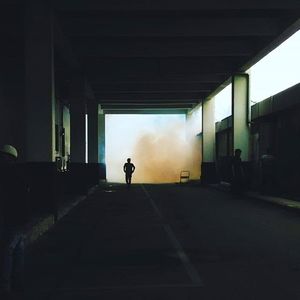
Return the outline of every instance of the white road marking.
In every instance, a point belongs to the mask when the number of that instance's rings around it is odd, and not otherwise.
[[[176,237],[174,233],[169,224],[167,224],[163,223],[164,230],[165,230],[173,246],[176,250],[176,252],[181,261],[185,268],[193,284],[199,286],[203,286],[203,281],[202,281],[198,272],[183,249],[180,243]],[[145,185],[141,185],[142,188],[150,202],[153,208],[159,217],[159,218],[163,219],[163,218],[162,214],[149,193],[144,186]]]

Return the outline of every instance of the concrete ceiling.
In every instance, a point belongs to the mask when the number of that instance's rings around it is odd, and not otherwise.
[[[96,0],[57,0],[52,2],[57,20],[63,34],[69,42],[75,57],[68,59],[78,62],[87,77],[91,90],[96,99],[107,112],[152,111],[158,110],[165,111],[184,111],[193,107],[216,91],[233,73],[240,72],[259,59],[262,55],[299,28],[300,8],[300,1],[265,1],[261,0],[241,1],[208,0],[204,2],[197,0],[162,0],[158,1],[142,0],[129,1],[119,0],[102,1]]]

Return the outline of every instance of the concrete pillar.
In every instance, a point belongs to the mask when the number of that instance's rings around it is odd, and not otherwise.
[[[102,110],[100,110],[99,117],[98,127],[99,141],[99,162],[103,164],[105,164],[105,115]]]
[[[202,109],[202,127],[203,137],[202,158],[203,162],[212,163],[216,162],[215,161],[215,102],[214,98],[207,100],[203,102]]]
[[[241,157],[243,161],[249,161],[249,138],[250,134],[249,125],[249,113],[250,109],[249,104],[249,74],[239,74],[232,77],[232,117],[233,139],[233,150],[238,148],[242,150],[242,154]]]
[[[71,163],[86,163],[86,122],[85,118],[86,112],[86,105],[84,99],[80,98],[72,99],[70,106],[70,155]]]
[[[99,109],[99,104],[95,102],[91,102],[89,103],[88,104],[88,162],[91,163],[98,163],[99,161],[99,141],[98,143],[99,137],[98,129],[99,125],[98,123]]]
[[[35,0],[26,1],[25,34],[25,65],[26,111],[26,160],[33,162],[50,162],[54,161],[55,155],[55,97],[54,74],[54,51],[53,40],[52,13],[43,1]]]
[[[98,127],[99,140],[98,149],[99,160],[100,170],[100,179],[105,180],[106,178],[106,170],[105,151],[105,115],[102,110],[99,110]]]
[[[202,105],[202,153],[201,176],[201,183],[213,183],[217,181],[216,177],[215,154],[215,101],[213,97],[204,101]]]
[[[86,114],[87,110],[86,107],[85,84],[85,80],[84,76],[78,74],[73,76],[71,80],[70,89],[70,137],[70,155],[71,163],[86,163]]]

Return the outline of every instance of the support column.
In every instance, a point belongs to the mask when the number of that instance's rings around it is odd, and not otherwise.
[[[55,97],[54,74],[54,51],[53,40],[52,13],[44,1],[34,0],[27,1],[25,24],[25,63],[26,109],[26,160],[30,162],[53,162],[55,157]]]
[[[242,161],[249,161],[249,138],[250,134],[249,125],[249,113],[250,109],[249,104],[249,74],[239,74],[232,77],[232,117],[233,139],[233,150],[238,148],[242,150],[242,154],[241,155]]]
[[[74,75],[71,81],[70,90],[70,153],[70,157],[71,163],[80,163],[82,164],[86,162],[86,110],[85,87],[85,78],[80,75]]]
[[[99,104],[95,102],[91,102],[89,103],[88,104],[88,162],[91,163],[98,163],[99,161],[99,157],[98,153],[99,143],[98,123],[99,109]]]
[[[106,179],[106,170],[105,151],[105,115],[101,109],[99,112],[98,135],[99,133],[99,146],[98,151],[99,155],[100,171],[100,179]]]
[[[202,183],[213,183],[217,181],[215,161],[215,101],[213,97],[204,101],[202,105],[202,159],[201,178]]]
[[[79,76],[73,79],[71,87],[71,91],[70,96],[71,96],[70,107],[70,162],[69,166],[70,174],[70,180],[73,192],[79,194],[86,194],[88,190],[90,183],[90,174],[88,170],[88,166],[86,163],[86,113],[85,90],[85,82],[83,77]]]
[[[70,145],[70,155],[71,163],[86,163],[86,123],[85,119],[86,111],[86,107],[84,99],[80,98],[76,98],[78,99],[73,99],[70,105],[70,140],[71,138]]]

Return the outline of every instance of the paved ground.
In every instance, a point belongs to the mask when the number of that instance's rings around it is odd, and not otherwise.
[[[300,299],[300,213],[248,198],[237,197],[215,190],[185,185],[135,185],[129,190],[123,185],[114,184],[101,187],[86,200],[82,202],[28,250],[26,267],[27,271],[27,299],[59,300],[80,299],[225,299],[233,300],[238,299]]]

